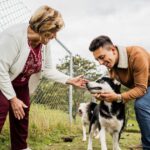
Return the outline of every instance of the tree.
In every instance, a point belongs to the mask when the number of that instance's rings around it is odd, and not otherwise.
[[[84,75],[86,79],[92,80],[96,80],[100,75],[101,74],[97,71],[97,67],[95,63],[95,62],[90,61],[84,58],[79,55],[75,55],[73,58],[73,76]],[[76,118],[76,116],[78,105],[81,102],[90,101],[92,98],[91,94],[85,90],[81,90],[81,89],[74,88],[73,97],[73,117]],[[69,75],[69,69],[70,57],[68,56],[64,56],[66,57],[60,60],[61,63],[57,65],[58,70],[59,70],[64,73]]]
[[[98,74],[95,62],[90,61],[84,58],[79,55],[75,55],[74,57],[73,55],[73,74],[74,72],[73,76],[77,76],[83,74],[87,79],[94,80],[100,75]],[[61,63],[57,65],[58,70],[59,70],[69,75],[69,69],[70,57],[68,56],[64,56],[66,57],[60,60]]]

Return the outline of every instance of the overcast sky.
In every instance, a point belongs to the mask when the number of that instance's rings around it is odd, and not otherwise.
[[[112,40],[114,44],[126,46],[129,45],[139,45],[144,47],[150,50],[150,0],[36,0],[36,3],[33,2],[31,6],[31,1],[27,4],[33,11],[39,6],[43,4],[47,4],[61,12],[65,22],[65,26],[63,30],[58,33],[58,38],[65,43],[66,46],[72,51],[74,55],[79,54],[83,57],[93,60],[93,57],[89,51],[88,48],[91,41],[94,38],[100,35],[108,35]],[[53,40],[52,45],[53,51],[56,51],[59,56],[64,52]],[[27,2],[26,0],[23,1]]]

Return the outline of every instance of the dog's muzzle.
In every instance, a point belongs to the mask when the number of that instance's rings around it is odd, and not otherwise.
[[[101,91],[102,89],[102,87],[98,86],[94,86],[89,82],[90,83],[86,83],[86,86],[87,90],[91,92],[92,93],[97,93]]]

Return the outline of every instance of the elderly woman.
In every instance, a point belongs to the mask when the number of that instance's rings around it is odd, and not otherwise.
[[[0,34],[0,132],[2,128],[6,118],[8,111],[9,113],[10,126],[11,140],[11,150],[28,150],[27,143],[28,130],[29,114],[30,102],[29,93],[33,92],[42,76],[52,79],[59,82],[73,85],[79,87],[83,87],[87,81],[80,76],[72,78],[56,70],[51,64],[51,56],[49,46],[49,41],[56,37],[57,32],[63,27],[64,23],[60,13],[53,9],[48,6],[42,6],[34,13],[29,22],[29,24],[21,24],[11,27]]]

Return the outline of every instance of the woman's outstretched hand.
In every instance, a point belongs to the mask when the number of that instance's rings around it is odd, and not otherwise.
[[[77,87],[81,88],[85,88],[85,84],[89,81],[86,79],[85,79],[83,75],[79,75],[79,76],[68,79],[66,83],[69,84],[70,84]]]

